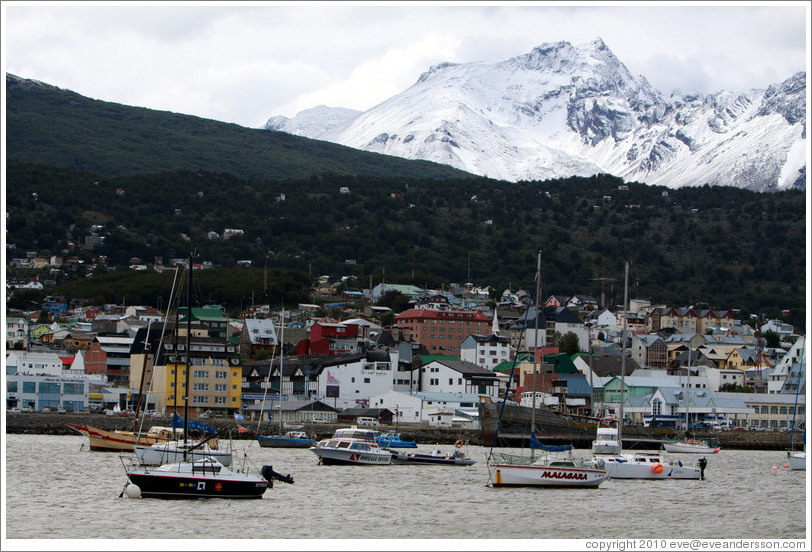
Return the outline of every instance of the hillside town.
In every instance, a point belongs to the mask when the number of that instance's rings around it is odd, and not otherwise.
[[[594,417],[613,416],[619,406],[622,383],[626,423],[763,431],[788,430],[796,407],[802,420],[805,412],[804,337],[780,320],[739,321],[734,310],[658,305],[644,299],[630,299],[628,310],[587,295],[541,297],[540,308],[533,306],[530,292],[505,290],[496,302],[491,289],[453,283],[440,291],[385,282],[359,292],[339,292],[339,283],[322,276],[313,292],[320,302],[277,310],[262,304],[251,305],[233,319],[218,304],[181,310],[173,317],[153,307],[133,305],[74,305],[59,296],[49,296],[37,311],[8,313],[6,320],[6,408],[8,412],[104,412],[110,415],[131,415],[139,409],[160,417],[183,409],[186,369],[186,327],[190,326],[191,365],[188,376],[192,417],[265,419],[291,424],[353,422],[361,416],[385,424],[411,424],[478,429],[478,403],[501,401],[511,380],[507,399],[529,407],[531,399],[560,412]],[[396,292],[409,304],[401,313],[380,305],[381,298]],[[626,348],[620,343],[624,324],[628,330]],[[340,319],[325,315],[340,312]]]

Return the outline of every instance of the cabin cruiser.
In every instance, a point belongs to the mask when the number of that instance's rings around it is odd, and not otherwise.
[[[319,457],[321,464],[385,465],[391,464],[392,453],[378,446],[375,438],[379,432],[373,430],[359,429],[356,425],[349,428],[337,429],[331,438],[322,440],[309,449]]]

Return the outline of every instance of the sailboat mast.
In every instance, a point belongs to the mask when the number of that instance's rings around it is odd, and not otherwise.
[[[535,323],[533,363],[534,365],[533,372],[532,395],[531,428],[530,427],[531,439],[535,431],[536,394],[536,381],[538,369],[538,342],[539,320],[540,313],[539,310],[539,299],[541,283],[541,251],[539,251],[537,257],[537,263],[535,299],[535,307],[536,312]],[[531,459],[534,457],[532,444],[530,448]]]
[[[625,395],[625,375],[626,353],[626,341],[628,310],[628,276],[629,264],[626,260],[624,271],[624,309],[623,324],[621,336],[622,341],[621,368],[621,389],[618,420],[617,422],[618,436],[618,443],[622,451],[622,429],[624,417],[623,410]]]
[[[191,363],[191,300],[192,278],[193,265],[192,264],[192,256],[190,253],[189,260],[188,282],[187,291],[187,322],[186,345],[186,367],[185,378],[184,401],[184,461],[188,460],[187,459],[188,420],[189,378]]]
[[[279,434],[283,435],[282,415],[281,417],[282,409],[282,397],[283,375],[284,340],[284,324],[285,316],[284,305],[281,312],[280,329],[280,358],[279,369],[280,373],[279,380]]]

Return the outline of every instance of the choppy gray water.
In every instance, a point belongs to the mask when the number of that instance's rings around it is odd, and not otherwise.
[[[494,489],[489,486],[484,447],[470,447],[469,452],[479,463],[469,467],[427,466],[323,466],[309,449],[262,449],[254,441],[234,441],[241,457],[246,452],[257,474],[262,464],[271,464],[277,472],[294,476],[295,485],[277,483],[259,500],[171,500],[118,498],[127,480],[118,454],[88,451],[84,436],[7,435],[5,452],[6,534],[7,539],[142,539],[146,538],[217,539],[381,539],[444,538],[533,539],[714,538],[803,539],[806,535],[807,472],[784,470],[785,452],[725,450],[709,457],[705,481],[656,481],[610,480],[597,489]],[[588,456],[588,450],[575,450],[576,455]],[[420,450],[437,448],[421,444]]]

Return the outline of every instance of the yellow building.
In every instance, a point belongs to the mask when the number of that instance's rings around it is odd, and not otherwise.
[[[228,417],[241,409],[241,393],[242,371],[237,345],[222,339],[210,337],[205,327],[193,327],[191,342],[191,363],[188,382],[188,397],[190,412],[200,414],[208,410],[218,417]],[[151,350],[159,350],[154,367],[152,353],[144,371],[145,354],[143,344],[148,329],[142,328],[135,337],[133,350],[131,355],[130,386],[139,390],[141,374],[145,373],[144,393],[149,393],[156,398],[156,410],[169,414],[177,411],[180,415],[184,408],[186,393],[186,348],[185,325],[180,330],[176,345],[173,339],[164,337],[164,342],[160,343],[160,329],[150,330],[148,341]]]

